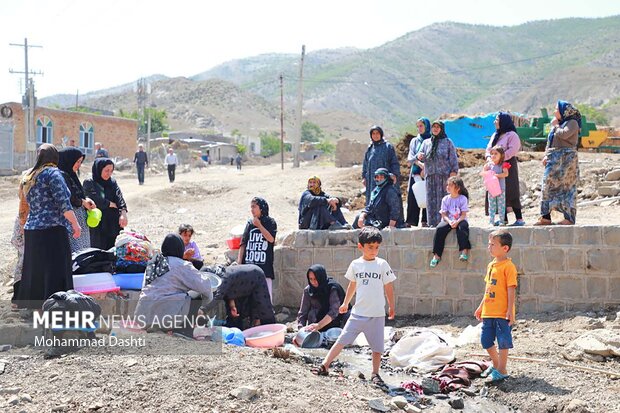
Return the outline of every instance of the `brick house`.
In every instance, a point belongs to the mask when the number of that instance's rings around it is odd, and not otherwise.
[[[87,154],[87,160],[93,153],[95,142],[101,142],[109,152],[111,157],[131,158],[136,150],[138,124],[136,120],[41,107],[36,107],[34,114],[34,125],[33,134],[36,147],[44,143],[52,143],[58,147],[71,145],[72,141]],[[8,168],[23,169],[27,167],[25,152],[26,145],[24,113],[21,103],[10,102],[0,105],[0,169]]]

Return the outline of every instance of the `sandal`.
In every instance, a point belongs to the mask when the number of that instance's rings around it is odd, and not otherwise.
[[[480,374],[480,377],[485,378],[490,375],[494,370],[495,372],[495,368],[491,365],[484,371]]]
[[[381,378],[379,374],[375,373],[374,372],[371,376],[371,383],[378,387],[386,387],[386,385],[382,378]]]
[[[486,380],[487,383],[498,383],[503,381],[508,378],[509,378],[509,375],[505,375],[501,374],[498,370],[494,369],[493,370],[489,375]]]
[[[433,257],[429,265],[431,268],[435,268],[441,260],[441,258],[437,258]]]
[[[327,369],[324,365],[321,364],[319,367],[313,367],[311,370],[312,373],[318,376],[328,376],[329,374],[328,370]]]
[[[567,219],[565,219],[561,221],[556,224],[557,225],[574,225],[574,223]]]

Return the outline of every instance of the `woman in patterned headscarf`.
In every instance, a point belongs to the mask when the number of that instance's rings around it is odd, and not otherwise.
[[[370,196],[369,202],[359,215],[355,218],[353,228],[361,228],[365,226],[373,226],[380,229],[387,227],[397,228],[401,228],[405,226],[402,216],[402,201],[399,193],[392,181],[390,172],[385,168],[380,168],[375,171],[374,177],[375,186]]]
[[[331,230],[347,228],[347,223],[340,209],[341,205],[341,201],[337,198],[331,196],[323,191],[321,187],[321,181],[318,176],[314,176],[308,179],[307,190],[303,192],[299,202],[298,212],[299,210],[298,221],[299,229],[323,230],[327,229]]]
[[[69,243],[68,230],[74,238],[80,237],[81,229],[70,202],[70,193],[57,166],[59,158],[57,149],[52,144],[43,144],[39,149],[36,164],[22,179],[20,187],[24,198],[28,202],[29,210],[24,227],[24,258],[21,282],[14,285],[15,304],[21,308],[41,308],[42,302],[55,292],[73,289],[71,252]]]
[[[438,225],[441,221],[440,209],[443,197],[447,194],[446,189],[448,177],[458,175],[458,160],[455,146],[451,140],[446,135],[443,121],[434,121],[431,126],[431,138],[424,141],[417,154],[417,159],[424,162],[426,178],[427,206],[427,216],[429,226],[434,227]]]
[[[558,100],[547,141],[546,152],[543,162],[545,168],[543,176],[541,200],[541,216],[535,225],[551,225],[551,210],[556,210],[564,215],[564,219],[557,224],[564,225],[573,225],[576,221],[576,207],[577,183],[579,175],[577,150],[581,129],[581,114],[573,105],[565,101]]]
[[[269,206],[266,200],[260,197],[254,197],[251,201],[251,210],[252,218],[247,221],[240,246],[237,262],[239,264],[254,264],[262,269],[267,280],[269,295],[272,299],[273,295],[272,288],[272,283],[275,276],[273,266],[274,252],[273,252],[277,230],[277,225],[275,220],[269,216]]]

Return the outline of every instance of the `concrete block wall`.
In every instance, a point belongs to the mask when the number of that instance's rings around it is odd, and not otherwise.
[[[554,226],[550,227],[526,227],[506,228],[513,235],[513,247],[509,255],[517,267],[519,275],[519,286],[517,290],[517,311],[522,314],[574,310],[596,310],[620,304],[620,226]],[[434,228],[383,230],[383,240],[379,256],[388,260],[398,278],[395,283],[396,313],[402,315],[420,314],[429,315],[452,314],[471,315],[483,296],[485,271],[491,258],[487,250],[488,236],[493,229],[470,228],[471,255],[467,263],[458,261],[458,250],[454,230],[447,238],[445,252],[439,265],[433,269],[429,268]],[[274,303],[298,308],[303,288],[307,285],[305,274],[309,266],[315,263],[323,264],[330,275],[336,279],[346,288],[347,280],[343,277],[350,262],[360,256],[357,246],[358,231],[301,231],[285,234],[279,238],[275,251]]]

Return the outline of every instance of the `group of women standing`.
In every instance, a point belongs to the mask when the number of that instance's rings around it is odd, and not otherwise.
[[[72,266],[72,253],[91,247],[106,249],[112,247],[121,228],[127,224],[126,206],[115,180],[111,177],[114,166],[112,160],[105,158],[97,158],[93,165],[93,176],[81,183],[77,174],[85,156],[79,149],[70,146],[58,151],[54,145],[44,144],[39,147],[35,165],[23,175],[19,188],[20,207],[14,230],[13,243],[18,250],[18,262],[15,272],[13,303],[17,308],[40,308],[42,302],[55,292],[73,289]],[[86,223],[87,211],[97,207],[103,210],[102,222],[115,222],[117,226],[105,225],[89,229]],[[115,189],[98,191],[98,187]],[[106,210],[112,206],[116,209],[112,212]]]
[[[440,211],[442,198],[446,195],[447,178],[459,174],[458,158],[455,146],[446,134],[444,123],[439,120],[431,123],[428,118],[420,117],[416,123],[419,134],[410,141],[407,162],[410,169],[407,186],[407,216],[403,223],[409,226],[436,227],[441,221]],[[534,225],[551,225],[551,210],[557,210],[565,216],[559,225],[570,225],[576,222],[576,186],[578,178],[577,148],[580,134],[581,114],[571,103],[559,100],[552,121],[543,163],[545,168],[542,188],[540,218]],[[386,175],[401,195],[397,184],[400,173],[398,160],[394,147],[384,140],[383,131],[379,126],[373,126],[370,131],[371,141],[364,160],[362,177],[366,190],[366,207],[353,226],[374,225],[380,228],[400,225],[390,218],[378,224],[373,218],[379,210],[385,217],[397,215],[392,205],[394,196],[378,198],[379,192],[376,188],[385,182],[379,175]],[[511,115],[505,112],[499,112],[494,122],[495,130],[486,148],[485,158],[489,167],[494,166],[491,157],[492,148],[500,146],[504,151],[504,161],[510,172],[505,180],[505,211],[499,225],[509,225],[508,212],[514,213],[515,219],[510,226],[525,226],[520,199],[519,172],[517,154],[521,149],[521,142]],[[421,180],[425,180],[426,196],[426,208],[420,208],[412,188],[413,184]],[[485,213],[489,214],[488,195],[485,199]]]

